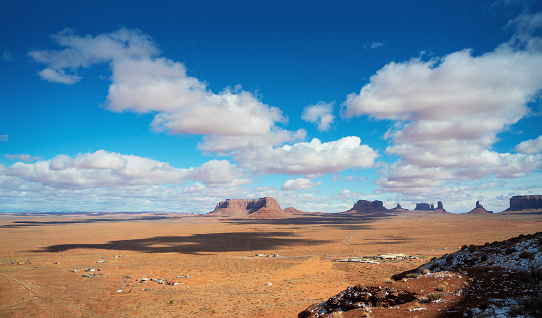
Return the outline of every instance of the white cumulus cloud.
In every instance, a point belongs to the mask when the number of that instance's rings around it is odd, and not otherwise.
[[[517,145],[515,149],[516,151],[525,154],[534,154],[541,153],[542,151],[542,135],[535,139],[526,140]]]
[[[293,191],[294,190],[301,190],[313,188],[321,185],[323,183],[320,181],[316,182],[312,182],[310,179],[304,178],[297,178],[299,179],[294,179],[288,180],[282,185],[281,190]]]
[[[317,128],[321,131],[328,131],[335,118],[333,114],[334,105],[331,103],[319,102],[318,104],[305,107],[302,113],[302,119],[309,122],[317,124]]]
[[[497,135],[531,112],[527,103],[536,99],[542,87],[542,52],[533,45],[540,38],[524,37],[501,45],[491,52],[474,56],[469,48],[427,61],[416,58],[403,62],[392,62],[386,65],[370,78],[370,83],[363,86],[359,94],[349,94],[343,106],[342,115],[346,117],[367,116],[379,119],[396,120],[395,125],[384,136],[393,140],[393,144],[386,149],[386,153],[400,156],[401,160],[390,166],[388,173],[378,181],[381,191],[415,194],[425,194],[451,180],[475,180],[493,175],[504,178],[515,178],[542,167],[541,155],[498,153],[491,148],[498,141]],[[527,140],[518,150],[525,149],[532,143]]]
[[[375,160],[379,156],[377,152],[367,145],[362,144],[359,137],[352,136],[342,138],[336,141],[327,142],[323,143],[319,140],[315,138],[310,142],[302,142],[291,145],[287,145],[280,147],[267,147],[251,151],[243,151],[235,154],[235,158],[241,166],[250,168],[256,173],[284,173],[292,175],[328,173],[336,173],[349,168],[371,168],[375,166]]]
[[[228,184],[244,184],[249,182],[244,177],[243,170],[226,160],[211,160],[198,167],[183,169],[174,168],[168,163],[133,155],[126,155],[100,150],[93,153],[79,154],[73,158],[66,155],[59,155],[50,160],[44,160],[33,163],[26,163],[18,162],[1,170],[2,176],[15,177],[30,183],[37,183],[53,188],[72,189],[83,189],[103,187],[120,187],[146,185],[159,185],[178,184],[187,181],[200,181],[207,185]]]
[[[287,122],[280,109],[263,103],[251,93],[243,90],[238,85],[234,90],[226,89],[217,94],[207,89],[207,85],[196,78],[188,76],[184,64],[159,56],[160,52],[151,37],[139,31],[124,28],[114,32],[92,36],[80,36],[69,28],[51,37],[65,49],[59,50],[36,50],[29,52],[30,56],[47,67],[39,73],[42,78],[54,82],[73,84],[81,80],[80,76],[76,74],[77,70],[99,63],[108,63],[112,71],[111,82],[105,104],[108,109],[115,112],[130,111],[141,113],[156,113],[151,126],[153,130],[175,134],[191,134],[204,136],[200,149],[209,152],[229,152],[239,147],[261,145],[278,145],[304,137],[303,131],[290,132],[276,126]]]

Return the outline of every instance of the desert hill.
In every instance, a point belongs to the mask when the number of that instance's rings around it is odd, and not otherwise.
[[[542,231],[532,235],[522,235],[503,241],[462,247],[459,251],[436,258],[418,268],[395,275],[388,281],[380,285],[367,286],[363,285],[352,286],[323,302],[312,305],[298,314],[300,318],[319,318],[340,316],[345,317],[414,317],[418,313],[423,312],[425,317],[542,317]]]
[[[479,202],[478,200],[474,209],[464,214],[490,214],[494,212],[490,211],[489,211],[484,208]]]
[[[265,197],[258,199],[228,199],[218,203],[213,211],[207,214],[211,216],[222,216],[245,217],[264,219],[287,218],[293,216],[292,212],[283,210],[277,200],[271,197]]]
[[[397,212],[405,212],[409,211],[409,210],[402,208],[400,204],[396,204],[398,205],[394,208],[390,210],[392,211]]]

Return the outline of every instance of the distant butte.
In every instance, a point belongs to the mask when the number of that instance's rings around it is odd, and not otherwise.
[[[489,214],[493,213],[492,211],[488,211],[477,201],[474,209],[464,214]]]
[[[514,196],[510,198],[510,207],[505,211],[516,211],[532,209],[542,209],[542,195],[523,195],[521,196]]]
[[[428,211],[434,213],[451,213],[444,209],[442,201],[438,201],[437,203],[437,207],[435,210],[434,204],[422,203],[417,203],[415,208],[414,211]]]
[[[271,197],[266,197],[258,199],[229,199],[219,202],[213,211],[206,215],[212,216],[245,217],[263,219],[268,219],[287,218],[293,216],[292,210],[286,211],[281,208],[277,200]]]
[[[384,212],[389,211],[388,209],[383,206],[383,202],[378,200],[372,201],[363,200],[359,200],[353,205],[352,209],[349,210],[341,213],[352,214],[358,213],[377,212]]]
[[[400,204],[398,203],[396,207],[392,209],[391,210],[391,211],[398,212],[405,212],[409,211],[409,210],[402,208]]]

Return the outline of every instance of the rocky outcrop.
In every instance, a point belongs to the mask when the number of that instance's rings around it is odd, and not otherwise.
[[[409,210],[402,208],[400,204],[398,203],[396,207],[391,210],[391,211],[400,212],[404,212],[409,211]]]
[[[484,208],[479,202],[480,201],[476,201],[476,205],[474,209],[464,214],[490,214],[494,212],[490,211],[489,211]]]
[[[433,204],[423,203],[416,203],[416,208],[413,210],[420,211],[430,211],[435,210]]]
[[[368,317],[479,317],[482,311],[479,304],[484,304],[485,308],[494,308],[499,310],[498,317],[517,316],[519,311],[522,317],[541,317],[540,305],[542,298],[540,287],[542,283],[542,232],[533,234],[523,235],[503,241],[497,241],[483,245],[464,245],[459,251],[433,259],[417,268],[393,275],[386,283],[351,286],[322,302],[313,304],[298,314],[298,318]],[[489,316],[497,317],[488,310]],[[422,307],[423,312],[417,312]]]
[[[424,203],[417,203],[415,208],[414,211],[429,211],[435,213],[451,213],[449,212],[448,212],[444,209],[442,201],[438,201],[437,203],[437,207],[435,210],[434,204]]]
[[[338,294],[321,303],[314,304],[298,314],[298,318],[337,317],[333,313],[340,312],[356,311],[356,315],[350,317],[368,317],[362,313],[365,313],[363,310],[369,304],[378,304],[379,307],[387,308],[406,303],[411,302],[418,299],[417,295],[410,292],[389,287],[371,286],[367,287],[360,285],[350,287]]]
[[[516,211],[528,209],[542,209],[542,195],[526,195],[524,196],[514,196],[510,198],[510,207],[506,211]]]
[[[218,203],[213,211],[207,214],[210,215],[227,216],[246,217],[246,216],[254,218],[279,218],[290,217],[292,214],[281,209],[280,205],[277,200],[271,197],[265,197],[258,199],[228,199]]]
[[[383,202],[378,200],[372,201],[363,200],[359,200],[353,205],[352,209],[341,213],[355,213],[376,212],[382,212],[389,211],[388,209],[383,206]]]

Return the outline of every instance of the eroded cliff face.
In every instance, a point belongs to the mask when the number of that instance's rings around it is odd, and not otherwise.
[[[515,211],[529,209],[542,209],[542,195],[526,195],[524,196],[514,196],[510,198],[510,206],[509,211]]]
[[[363,200],[359,200],[353,205],[352,209],[342,213],[348,213],[369,212],[380,212],[389,211],[388,209],[383,206],[383,202],[378,200],[372,201]]]
[[[209,215],[232,216],[242,217],[247,216],[255,218],[280,218],[292,216],[292,213],[282,210],[277,200],[271,197],[265,197],[258,199],[229,199],[219,202],[213,211],[209,213]]]
[[[481,205],[479,201],[476,201],[476,204],[474,209],[469,212],[465,213],[468,214],[489,214],[494,212],[490,211],[489,211],[484,208],[482,204]]]

